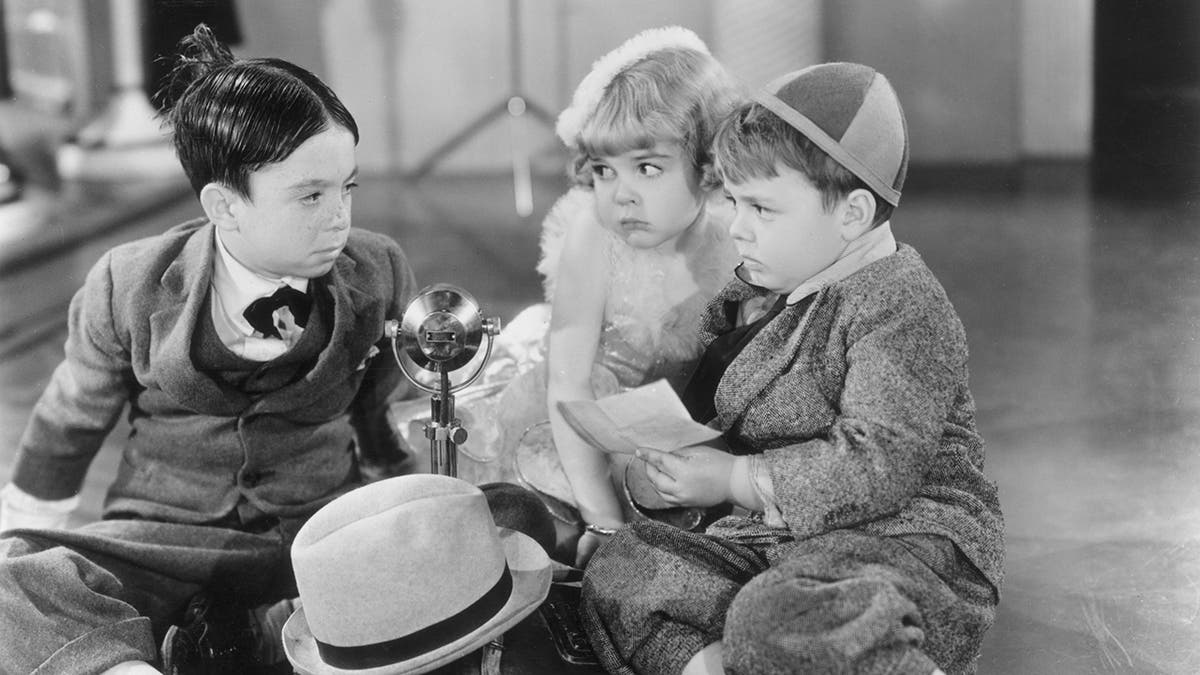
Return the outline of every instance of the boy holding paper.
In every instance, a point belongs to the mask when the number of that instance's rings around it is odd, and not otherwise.
[[[558,402],[558,409],[573,430],[593,446],[610,453],[634,455],[641,446],[667,450],[706,442],[720,437],[720,432],[694,421],[685,406],[665,378],[626,392],[595,400],[587,399]]]
[[[914,249],[894,241],[889,221],[905,177],[909,142],[900,105],[887,79],[866,66],[834,62],[787,74],[733,114],[717,131],[714,155],[736,215],[730,230],[743,261],[737,276],[710,304],[701,324],[709,345],[683,399],[695,418],[723,432],[722,441],[668,451],[640,448],[650,479],[667,502],[685,507],[732,503],[745,509],[698,534],[642,521],[616,532],[591,560],[584,579],[583,621],[598,655],[609,672],[904,673],[973,672],[982,636],[993,620],[1002,574],[1002,519],[994,483],[983,475],[983,443],[975,427],[964,330],[943,289]]]

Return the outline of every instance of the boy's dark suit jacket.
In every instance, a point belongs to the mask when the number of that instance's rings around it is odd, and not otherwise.
[[[386,414],[385,400],[400,382],[397,366],[382,342],[385,319],[398,318],[415,290],[412,272],[396,241],[375,233],[352,229],[347,246],[324,281],[334,301],[331,337],[309,373],[298,381],[253,399],[197,371],[190,354],[199,321],[209,321],[207,305],[214,251],[214,226],[201,219],[177,226],[162,235],[122,245],[102,256],[71,303],[66,355],[35,408],[18,451],[12,482],[39,499],[61,499],[77,494],[91,461],[127,403],[131,430],[116,479],[106,498],[105,512],[183,523],[212,523],[229,514],[243,499],[265,515],[303,518],[357,482],[354,424]]]

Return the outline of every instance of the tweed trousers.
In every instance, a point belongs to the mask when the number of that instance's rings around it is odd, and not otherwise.
[[[996,590],[948,539],[931,535],[883,537],[853,530],[838,530],[797,542],[788,537],[726,538],[687,532],[652,521],[637,522],[622,530],[598,550],[586,570],[583,585],[582,622],[602,663],[612,674],[676,674],[704,646],[721,640],[725,672],[762,675],[790,673],[886,673],[930,675],[938,666],[948,673],[974,673],[980,642],[992,622],[998,598]]]
[[[288,550],[300,522],[285,522],[256,533],[224,528],[135,520],[112,519],[88,524],[74,530],[9,530],[0,537],[0,671],[4,673],[95,673],[127,660],[159,661],[159,641],[167,628],[176,621],[190,598],[202,589],[227,593],[250,606],[296,595]]]

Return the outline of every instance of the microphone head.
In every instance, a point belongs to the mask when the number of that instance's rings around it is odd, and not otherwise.
[[[435,372],[449,372],[466,365],[476,354],[487,330],[481,310],[475,299],[466,291],[450,284],[438,283],[422,289],[409,303],[401,319],[398,332],[405,353],[418,367]]]

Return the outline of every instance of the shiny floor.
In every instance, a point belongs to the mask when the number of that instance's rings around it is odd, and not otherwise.
[[[915,171],[893,226],[899,238],[916,246],[946,286],[968,329],[979,423],[988,445],[988,473],[999,482],[1007,522],[1007,577],[998,619],[983,648],[980,673],[1165,673],[1186,675],[1200,670],[1200,195],[1102,194],[1091,188],[1086,166],[1065,165],[1008,170]],[[521,219],[514,212],[510,177],[431,177],[415,185],[399,179],[365,179],[355,205],[355,226],[392,233],[409,252],[421,283],[453,282],[474,293],[487,314],[510,319],[520,307],[541,297],[535,267],[539,218],[564,186],[553,174],[534,181],[535,214]],[[6,480],[22,424],[61,353],[61,330],[0,359],[0,480]],[[116,443],[110,441],[96,462],[85,491],[82,518],[94,517],[114,465]],[[79,284],[78,276],[64,275],[62,285]]]

